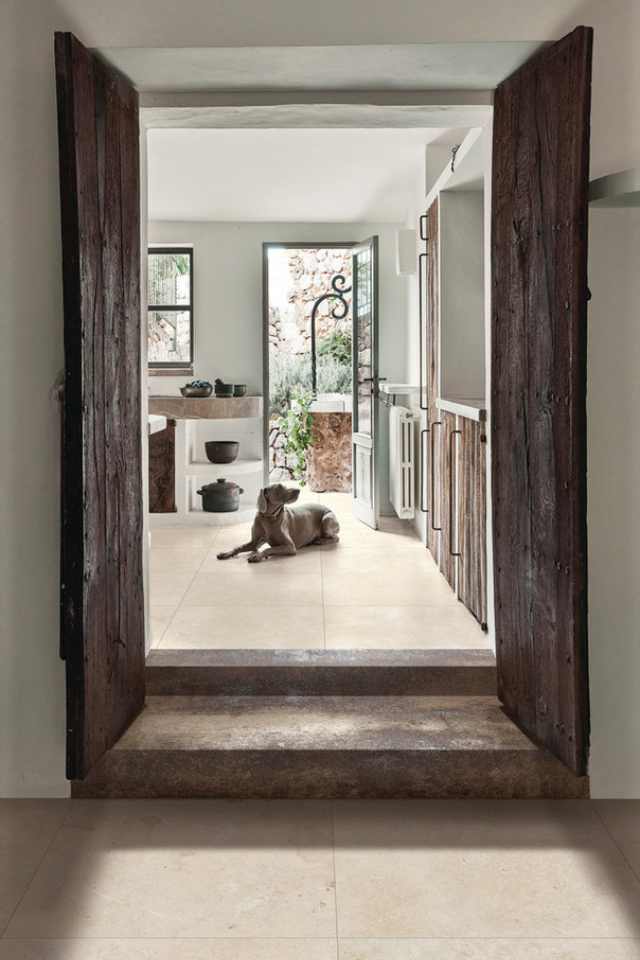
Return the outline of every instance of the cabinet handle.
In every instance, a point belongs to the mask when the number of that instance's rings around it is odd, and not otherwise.
[[[429,512],[428,507],[424,505],[425,499],[425,467],[426,461],[424,456],[425,448],[423,440],[424,436],[430,432],[428,427],[420,430],[420,462],[421,466],[420,473],[420,511],[425,514]]]
[[[453,450],[454,439],[456,435],[462,435],[462,431],[455,429],[451,431],[449,438],[449,521],[450,525],[449,530],[449,552],[451,557],[461,557],[461,552],[452,550],[453,541],[454,521],[454,485]]]
[[[419,217],[419,235],[421,240],[426,241],[428,239],[426,231],[427,227],[427,214],[425,213]]]
[[[419,406],[420,410],[425,411],[428,409],[428,405],[423,402],[426,384],[424,375],[425,371],[425,335],[426,331],[423,331],[423,296],[424,292],[423,277],[423,261],[427,258],[427,253],[419,253],[418,260],[418,282],[419,304]]]
[[[430,450],[431,468],[431,480],[430,484],[431,496],[431,505],[430,509],[431,515],[431,527],[434,532],[438,532],[442,530],[442,526],[435,526],[434,521],[435,512],[434,508],[435,500],[435,460],[434,456],[435,450],[435,432],[434,427],[443,425],[441,421],[433,421],[431,424]]]

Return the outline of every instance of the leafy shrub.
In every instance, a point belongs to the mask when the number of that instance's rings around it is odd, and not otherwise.
[[[298,390],[311,391],[311,365],[309,356],[287,354],[283,351],[272,352],[270,359],[270,382],[269,386],[270,400],[270,414],[283,416],[291,406],[294,393]]]
[[[286,438],[286,452],[294,457],[294,462],[292,470],[294,477],[303,487],[306,481],[307,465],[307,454],[312,444],[313,419],[310,410],[311,404],[313,400],[311,392],[300,389],[294,389],[291,399],[291,405],[284,415],[278,420],[277,427]]]
[[[284,416],[287,410],[291,407],[293,398],[296,391],[310,392],[312,383],[310,357],[303,355],[292,355],[279,351],[272,353],[270,360],[270,414]],[[317,387],[318,393],[350,394],[352,389],[352,370],[350,361],[346,364],[327,354],[318,357],[317,368]]]
[[[349,366],[351,365],[352,349],[352,337],[350,332],[346,331],[341,331],[336,329],[326,336],[321,338],[318,343],[318,357],[331,357],[339,363]]]
[[[319,393],[351,394],[352,388],[352,370],[351,363],[344,364],[330,355],[318,358],[317,369],[317,388]]]

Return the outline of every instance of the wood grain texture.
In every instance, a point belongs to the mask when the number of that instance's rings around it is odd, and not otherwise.
[[[440,470],[439,470],[441,434],[440,412],[436,406],[436,401],[439,389],[438,376],[438,358],[440,329],[439,284],[439,204],[436,198],[427,211],[427,227],[426,302],[425,312],[426,326],[424,339],[426,351],[426,390],[428,441],[426,456],[427,522],[427,546],[434,558],[438,563],[440,547],[440,520],[438,512],[440,492]]]
[[[151,434],[149,438],[149,513],[172,513],[177,512],[175,497],[175,435],[176,421],[168,418],[166,428]]]
[[[140,249],[139,126],[137,95],[131,84],[83,47],[70,33],[56,33],[55,50],[58,101],[64,300],[65,376],[62,511],[62,642],[67,672],[67,773],[70,778],[83,777],[114,743],[144,705],[144,631],[142,553]]]
[[[572,34],[535,56],[496,89],[494,112],[492,246],[492,472],[497,659],[500,697],[509,716],[580,774],[586,770],[588,747],[586,475],[587,214],[592,30],[580,26]]]
[[[439,569],[451,587],[455,589],[457,558],[453,555],[457,550],[455,524],[456,496],[455,484],[456,478],[456,462],[458,454],[459,440],[456,430],[456,415],[443,411],[438,411],[442,425],[437,435],[437,444],[439,448],[437,467],[439,475],[436,517],[441,530],[441,537],[439,561]]]
[[[457,549],[461,555],[458,561],[458,597],[482,625],[486,625],[487,617],[486,586],[486,444],[483,440],[484,434],[484,424],[461,416],[458,421],[461,432],[458,461],[458,500],[457,504],[458,518],[458,540]]]

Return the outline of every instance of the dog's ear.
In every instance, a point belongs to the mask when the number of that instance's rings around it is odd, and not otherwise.
[[[265,493],[265,489],[263,487],[259,493],[257,503],[257,508],[260,513],[266,513],[268,505],[267,500]]]

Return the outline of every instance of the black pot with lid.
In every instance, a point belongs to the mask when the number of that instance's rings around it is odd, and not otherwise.
[[[240,502],[240,494],[245,492],[237,483],[220,478],[213,482],[205,485],[196,492],[203,497],[203,510],[207,512],[233,512],[239,510]]]

